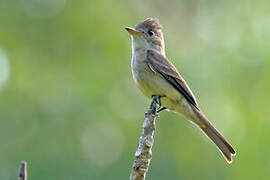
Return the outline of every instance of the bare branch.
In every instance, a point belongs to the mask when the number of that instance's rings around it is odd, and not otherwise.
[[[145,180],[145,177],[149,167],[152,156],[152,148],[154,141],[153,134],[154,136],[155,126],[155,120],[157,116],[156,109],[157,98],[160,98],[154,96],[148,110],[145,114],[145,120],[143,124],[143,129],[142,134],[139,141],[139,145],[138,148],[135,153],[135,159],[133,165],[132,171],[130,175],[130,180]]]
[[[24,161],[22,161],[19,168],[19,175],[18,180],[27,180],[27,163]]]

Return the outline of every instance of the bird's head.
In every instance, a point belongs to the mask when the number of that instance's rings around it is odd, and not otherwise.
[[[133,51],[135,51],[139,49],[152,49],[160,52],[161,54],[165,54],[164,49],[165,48],[163,35],[162,31],[162,27],[158,19],[154,18],[147,18],[147,19],[141,22],[137,25],[136,24],[135,28],[128,27],[124,28],[128,31],[131,36],[132,40],[132,47]]]

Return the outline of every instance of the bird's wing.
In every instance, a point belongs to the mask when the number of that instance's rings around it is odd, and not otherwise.
[[[157,72],[163,76],[172,86],[184,96],[187,101],[197,109],[199,110],[199,108],[196,100],[193,94],[185,81],[174,66],[167,58],[155,51],[151,50],[147,50],[147,59],[149,67],[156,72]]]

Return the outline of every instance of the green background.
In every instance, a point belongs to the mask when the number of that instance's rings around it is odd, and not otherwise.
[[[201,108],[213,123],[235,147],[237,154],[232,164],[228,165],[213,144],[193,125],[182,117],[173,113],[163,112],[157,122],[153,152],[153,157],[147,179],[211,179],[215,180],[270,179],[270,118],[269,114],[270,70],[270,1],[234,0],[219,1],[205,0],[158,1],[150,0],[146,1],[140,0],[129,1],[97,0],[0,0],[0,7],[0,180],[17,179],[20,160],[27,160],[29,179],[47,180],[52,179],[128,179],[141,131],[145,112],[150,102],[142,95],[133,82],[130,68],[131,50],[130,37],[123,27],[134,26],[140,21],[148,17],[158,17],[164,28],[167,57],[172,61],[186,80],[196,96]]]

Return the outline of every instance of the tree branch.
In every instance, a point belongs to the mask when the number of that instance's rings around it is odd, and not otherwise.
[[[157,114],[156,110],[157,98],[161,98],[158,96],[153,96],[152,101],[148,110],[145,114],[145,120],[143,124],[143,129],[142,134],[139,141],[139,145],[135,153],[135,159],[133,165],[132,171],[130,175],[130,180],[145,180],[145,177],[149,167],[152,156],[152,148],[154,141],[153,134],[154,136],[155,126],[155,120],[158,115]]]
[[[27,180],[27,163],[24,161],[22,161],[19,168],[19,175],[18,180]]]

